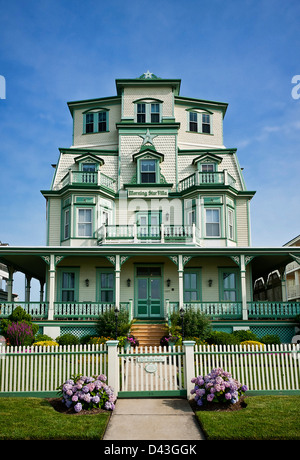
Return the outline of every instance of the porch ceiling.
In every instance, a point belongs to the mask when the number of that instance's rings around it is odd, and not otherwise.
[[[121,244],[114,245],[70,247],[65,246],[25,247],[0,246],[0,261],[6,265],[14,267],[15,271],[19,271],[45,282],[47,264],[42,256],[53,254],[56,256],[71,257],[85,256],[86,257],[105,257],[109,255],[118,254],[121,256],[167,256],[180,254],[195,257],[231,257],[243,254],[252,258],[251,263],[253,280],[265,276],[274,270],[283,268],[289,263],[295,260],[291,255],[300,259],[300,247],[280,247],[274,248],[236,247],[214,248],[202,247],[196,246],[164,244]]]
[[[274,271],[284,269],[286,265],[294,261],[293,257],[288,254],[283,254],[281,255],[275,254],[273,255],[263,255],[254,257],[252,261],[252,271],[253,281],[261,277],[265,278],[269,274]]]
[[[25,274],[41,281],[41,282],[45,282],[46,270],[47,263],[41,257],[37,255],[27,254],[8,254],[2,255],[0,252],[0,261],[7,266],[11,266],[17,271],[21,272]]]

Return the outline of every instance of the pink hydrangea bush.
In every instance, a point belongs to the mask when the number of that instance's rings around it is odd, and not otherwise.
[[[60,392],[58,393],[62,395],[62,401],[68,408],[73,407],[75,412],[79,412],[82,410],[90,410],[94,408],[99,408],[107,410],[114,410],[115,406],[116,397],[112,388],[106,384],[107,377],[103,374],[102,374],[95,377],[77,376],[67,380],[64,384],[59,387]]]
[[[194,398],[198,406],[201,406],[210,402],[219,403],[235,404],[248,389],[246,385],[243,385],[235,379],[234,379],[230,373],[225,371],[221,368],[215,368],[207,376],[199,376],[192,379],[191,382],[195,384],[194,388],[191,390],[191,394],[195,395]]]

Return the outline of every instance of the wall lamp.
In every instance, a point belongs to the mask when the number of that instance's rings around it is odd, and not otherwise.
[[[88,288],[89,284],[89,279],[86,279],[85,282],[85,284]]]
[[[169,286],[170,288],[171,282],[171,280],[169,279],[167,279],[166,283],[168,288]]]
[[[129,279],[127,279],[127,285],[129,288],[131,284],[131,280]]]
[[[208,281],[208,286],[211,287],[213,283],[213,281],[214,280],[210,279]]]

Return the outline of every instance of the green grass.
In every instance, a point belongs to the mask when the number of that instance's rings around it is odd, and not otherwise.
[[[300,440],[300,396],[251,396],[244,399],[248,406],[242,410],[227,412],[203,411],[197,411],[196,414],[207,440]]]
[[[45,399],[37,398],[26,398],[19,397],[15,398],[0,398],[0,417],[1,421],[0,430],[0,440],[102,440],[110,415],[109,411],[97,414],[79,414],[69,415],[57,412]]]

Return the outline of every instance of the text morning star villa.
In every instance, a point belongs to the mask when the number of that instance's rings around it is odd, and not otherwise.
[[[180,79],[160,79],[149,71],[136,79],[116,79],[116,95],[68,103],[73,122],[73,143],[70,148],[59,148],[59,157],[50,189],[42,191],[47,207],[47,245],[43,247],[0,246],[0,261],[8,268],[7,301],[1,301],[1,317],[9,316],[14,305],[22,305],[40,325],[40,330],[54,338],[68,331],[80,337],[94,332],[96,319],[108,308],[129,310],[130,318],[146,324],[146,330],[150,331],[151,325],[164,322],[174,310],[199,309],[211,317],[214,329],[229,332],[239,328],[252,329],[259,337],[269,333],[278,334],[283,342],[290,342],[295,332],[295,316],[300,313],[298,302],[287,302],[285,280],[286,264],[300,260],[300,247],[252,247],[250,239],[250,202],[255,192],[246,188],[236,149],[225,147],[223,143],[223,122],[227,109],[227,103],[204,100],[180,95]],[[280,295],[270,300],[256,295],[256,281],[266,279],[275,269],[280,279]],[[13,302],[13,275],[15,271],[24,272],[27,283],[25,302]],[[40,302],[30,301],[30,278],[39,279],[41,286]],[[150,333],[143,339],[145,344],[150,343]]]

